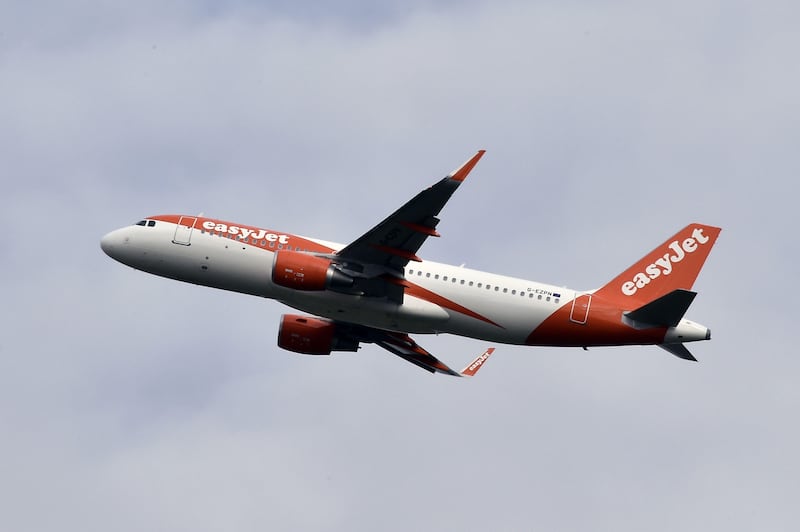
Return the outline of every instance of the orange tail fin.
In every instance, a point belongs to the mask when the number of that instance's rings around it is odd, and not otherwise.
[[[623,308],[635,309],[646,303],[663,296],[677,289],[690,290],[722,229],[716,227],[693,223],[684,228],[597,291],[596,295],[615,302]]]

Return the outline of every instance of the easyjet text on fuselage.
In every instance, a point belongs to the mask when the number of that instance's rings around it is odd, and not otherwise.
[[[207,220],[201,225],[205,230],[222,233],[226,233],[235,236],[240,236],[244,239],[253,238],[257,240],[265,240],[268,242],[277,242],[281,244],[287,244],[289,239],[289,235],[272,233],[262,229],[253,229],[219,223],[211,220]]]

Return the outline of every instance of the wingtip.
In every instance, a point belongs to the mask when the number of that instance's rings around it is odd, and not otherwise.
[[[461,377],[473,377],[478,371],[486,362],[496,349],[494,347],[490,347],[475,359],[460,372]]]
[[[485,154],[486,150],[480,149],[476,154],[460,167],[452,172],[449,177],[455,181],[462,182],[476,165],[482,156]]]

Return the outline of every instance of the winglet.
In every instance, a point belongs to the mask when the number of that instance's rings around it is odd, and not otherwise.
[[[458,182],[462,182],[467,176],[475,166],[483,155],[485,154],[485,150],[479,150],[476,154],[459,168],[455,170],[451,173],[449,177],[454,180]]]
[[[489,358],[493,353],[495,349],[494,347],[489,347],[485,352],[480,355],[462,370],[459,374],[463,377],[473,377],[477,372]]]

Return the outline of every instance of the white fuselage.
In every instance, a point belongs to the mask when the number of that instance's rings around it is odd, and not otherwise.
[[[655,344],[703,340],[711,337],[708,329],[685,318],[673,327],[632,327],[623,316],[633,308],[623,307],[593,291],[581,291],[429,261],[409,262],[398,282],[403,286],[402,304],[387,297],[364,296],[332,290],[304,291],[276,284],[272,275],[277,251],[282,250],[329,256],[344,248],[341,244],[192,216],[162,215],[110,232],[101,241],[102,248],[111,257],[134,268],[171,279],[273,299],[304,312],[342,322],[402,333],[447,333],[510,344],[569,346]]]
[[[320,316],[382,329],[412,333],[449,333],[503,343],[523,344],[533,329],[557,309],[573,301],[575,291],[535,282],[429,261],[408,264],[404,277],[417,289],[408,291],[400,305],[383,298],[367,297],[330,291],[304,292],[276,285],[271,278],[275,250],[289,248],[295,240],[314,242],[336,251],[342,248],[340,244],[288,235],[260,247],[242,239],[196,228],[176,243],[176,224],[157,220],[153,227],[134,225],[113,231],[102,239],[102,248],[112,257],[134,268],[153,274],[186,282],[278,300],[293,308]],[[427,291],[427,298],[415,297],[415,291]],[[454,309],[454,304],[469,310],[468,314]],[[437,304],[438,298],[449,303]]]

